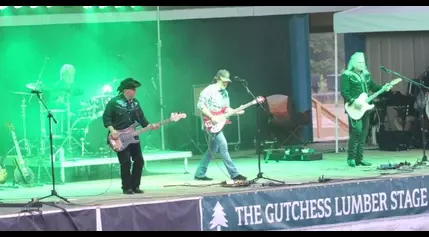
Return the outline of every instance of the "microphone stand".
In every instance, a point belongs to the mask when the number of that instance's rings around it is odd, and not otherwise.
[[[49,127],[49,132],[50,152],[51,165],[52,179],[52,187],[51,194],[43,197],[41,198],[33,198],[31,202],[36,203],[42,200],[53,196],[58,198],[68,203],[70,203],[67,199],[59,195],[58,194],[55,188],[55,179],[54,158],[53,143],[52,124],[52,120],[57,125],[57,121],[43,100],[40,95],[41,92],[36,92],[34,93],[38,96],[37,97],[48,113]]]
[[[421,161],[426,162],[428,161],[426,153],[426,136],[424,126],[425,128],[424,115],[424,109],[425,111],[423,100],[425,100],[425,96],[423,92],[423,88],[429,90],[429,87],[428,87],[421,83],[417,82],[398,73],[381,66],[380,68],[384,71],[390,74],[393,74],[409,82],[418,86],[423,97],[423,98],[417,105],[419,113],[421,130],[423,155]]]
[[[261,141],[260,117],[261,115],[260,110],[264,110],[265,113],[269,113],[268,112],[263,106],[260,102],[256,104],[257,108],[256,114],[257,118],[257,132],[255,142],[256,147],[257,145],[258,165],[258,173],[256,177],[249,182],[251,183],[255,183],[260,179],[262,179],[278,183],[285,186],[285,182],[266,177],[264,175],[261,169],[261,153],[263,152],[264,142]],[[256,101],[257,99],[256,97],[251,91],[248,87],[248,84],[246,80],[241,78],[235,77],[236,80],[242,83],[243,86],[246,90],[249,95]],[[267,186],[270,186],[271,182],[270,184]],[[279,185],[274,185],[277,186]]]

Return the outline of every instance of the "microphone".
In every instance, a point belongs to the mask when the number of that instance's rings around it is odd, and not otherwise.
[[[384,71],[388,72],[388,68],[387,70],[384,66],[380,66],[380,69]]]
[[[31,90],[31,93],[34,94],[41,94],[42,92],[38,90]]]
[[[234,80],[241,82],[245,82],[246,80],[241,78],[237,76],[236,77],[235,75]]]

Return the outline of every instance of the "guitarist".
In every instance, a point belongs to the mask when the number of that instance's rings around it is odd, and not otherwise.
[[[230,77],[230,73],[226,70],[219,70],[213,80],[214,83],[205,88],[200,94],[197,106],[202,112],[206,116],[215,124],[222,120],[222,115],[213,115],[212,112],[218,112],[224,108],[228,108],[226,112],[231,111],[228,92],[225,90],[229,82],[231,82]],[[244,180],[248,179],[244,175],[239,174],[229,154],[227,141],[222,131],[221,130],[218,134],[212,134],[207,132],[208,138],[208,149],[202,158],[194,176],[196,180],[202,180],[209,181],[213,179],[206,176],[206,174],[210,160],[212,160],[217,152],[219,152],[230,176],[234,180]],[[235,114],[244,114],[243,109]]]
[[[121,130],[126,128],[133,124],[136,120],[142,127],[150,126],[154,129],[158,129],[159,125],[149,123],[146,118],[140,106],[139,102],[135,99],[136,93],[136,89],[142,85],[139,82],[131,78],[127,78],[122,81],[116,90],[120,93],[109,101],[103,114],[103,122],[105,127],[108,128],[112,136],[117,136],[117,130]],[[143,193],[143,191],[139,188],[144,162],[140,143],[134,143],[136,144],[131,144],[125,149],[116,153],[119,160],[123,192],[124,194]],[[131,166],[131,158],[133,162],[132,172],[130,172]]]
[[[371,77],[371,75],[367,69],[365,62],[364,53],[360,52],[356,52],[351,57],[346,70],[342,73],[340,87],[341,94],[346,104],[346,101],[357,109],[361,109],[362,104],[355,100],[362,93],[375,92],[383,88],[382,86],[375,84]],[[366,112],[360,120],[354,120],[349,117],[349,136],[348,149],[347,164],[352,167],[359,166],[371,166],[371,164],[363,159],[364,146],[368,135],[369,125],[369,117]],[[392,86],[387,86],[386,91],[390,90]]]

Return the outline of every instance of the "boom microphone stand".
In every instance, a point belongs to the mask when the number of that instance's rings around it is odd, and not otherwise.
[[[256,177],[249,182],[254,183],[255,183],[260,179],[262,179],[278,183],[283,185],[286,183],[285,182],[266,177],[264,175],[261,168],[261,154],[264,146],[262,141],[261,140],[261,136],[260,121],[259,121],[261,113],[259,112],[262,110],[267,113],[268,113],[262,104],[258,103],[256,104],[257,108],[257,125],[256,144],[258,152],[258,173]],[[256,101],[257,99],[255,96],[248,87],[248,84],[246,80],[238,77],[234,77],[235,80],[241,82],[243,86],[246,90],[249,95]]]
[[[53,142],[52,125],[52,121],[56,124],[57,124],[57,120],[55,119],[53,115],[44,102],[40,95],[40,93],[42,92],[33,90],[32,93],[35,93],[41,103],[48,112],[49,128],[49,132],[50,152],[51,165],[52,179],[52,187],[51,194],[43,197],[41,198],[37,198],[33,199],[33,202],[39,202],[39,201],[53,196],[58,198],[68,203],[70,203],[67,199],[59,195],[58,194],[55,188],[55,182],[54,159]]]
[[[383,66],[381,66],[380,69],[390,74],[393,74],[401,78],[406,80],[415,85],[417,85],[419,89],[419,93],[418,97],[421,97],[419,102],[417,99],[415,103],[417,109],[419,113],[420,121],[420,125],[422,140],[422,145],[423,153],[421,161],[426,162],[428,161],[426,154],[426,140],[424,116],[425,104],[424,100],[425,100],[424,92],[423,88],[429,90],[429,87],[428,87],[421,83],[417,82],[398,73],[390,70],[386,68]]]

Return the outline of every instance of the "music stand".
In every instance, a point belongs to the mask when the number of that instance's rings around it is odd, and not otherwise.
[[[261,155],[263,148],[264,144],[259,140],[261,140],[261,136],[260,121],[259,121],[261,113],[260,111],[262,110],[266,113],[269,113],[263,106],[260,102],[256,104],[257,108],[257,112],[256,110],[257,116],[257,126],[256,143],[255,141],[257,147],[258,167],[258,172],[255,178],[251,180],[251,183],[255,183],[259,180],[262,179],[278,183],[279,183],[283,185],[286,183],[283,181],[277,180],[267,177],[265,177],[262,171],[261,164]],[[243,86],[246,90],[249,95],[256,101],[257,99],[255,96],[248,87],[248,84],[246,80],[241,78],[235,77],[236,80],[242,83]]]
[[[39,100],[43,105],[48,113],[47,118],[48,116],[49,124],[48,122],[49,128],[49,132],[50,152],[51,165],[52,179],[52,187],[51,194],[40,198],[36,198],[32,199],[32,202],[38,202],[44,199],[51,197],[56,197],[68,203],[71,203],[64,197],[60,196],[57,192],[55,187],[56,187],[54,163],[54,157],[53,142],[52,125],[52,121],[56,124],[58,123],[57,122],[53,115],[44,102],[40,95],[41,91],[33,91],[37,96]]]

